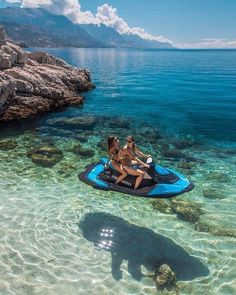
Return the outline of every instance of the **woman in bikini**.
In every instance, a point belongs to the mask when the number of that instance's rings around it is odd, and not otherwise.
[[[129,153],[131,153],[132,156],[135,157],[139,156],[147,159],[148,158],[152,156],[150,155],[144,154],[144,153],[140,151],[135,143],[135,140],[133,136],[128,136],[126,139],[127,144],[124,147],[124,149],[127,149]]]
[[[140,164],[146,168],[149,168],[149,165],[140,160],[137,156],[138,155],[145,157],[149,156],[142,153],[142,152],[138,150],[134,143],[134,138],[128,135],[127,139],[127,143],[122,150],[123,152],[122,163],[123,167],[128,173],[137,177],[135,184],[134,189],[137,189],[142,181],[143,178],[151,179],[151,177],[145,172],[139,169],[134,169],[132,166],[133,162]]]
[[[121,162],[122,161],[123,153],[120,147],[118,138],[114,136],[109,136],[107,140],[108,146],[108,151],[109,159],[113,167],[121,174],[117,179],[115,183],[116,184],[117,184],[121,181],[127,176],[127,172],[125,171]]]

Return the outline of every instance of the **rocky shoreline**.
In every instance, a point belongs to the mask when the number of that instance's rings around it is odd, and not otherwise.
[[[15,44],[7,41],[5,37],[4,27],[0,27],[0,121],[8,121],[24,119],[46,112],[54,110],[64,106],[75,105],[80,105],[84,99],[79,93],[95,87],[90,78],[90,73],[86,70],[73,67],[69,65],[62,60],[55,57],[44,52],[36,52],[30,53],[25,51]]]

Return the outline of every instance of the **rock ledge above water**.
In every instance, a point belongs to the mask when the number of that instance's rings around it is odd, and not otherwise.
[[[18,46],[6,40],[3,27],[0,27],[0,121],[9,121],[23,119],[27,118],[62,107],[70,105],[80,105],[83,101],[83,97],[79,95],[80,92],[88,90],[94,87],[90,79],[90,73],[86,70],[73,67],[69,65],[62,60],[55,57],[44,52],[36,52],[30,53],[23,50]]]

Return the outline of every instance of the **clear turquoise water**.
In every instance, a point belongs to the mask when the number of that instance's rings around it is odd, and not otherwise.
[[[107,49],[78,49],[58,50],[53,49],[47,51],[67,60],[71,65],[86,67],[91,71],[92,78],[98,88],[86,95],[87,102],[84,111],[95,114],[127,116],[150,124],[174,135],[185,135],[204,136],[206,140],[211,139],[236,142],[236,104],[235,100],[236,84],[236,51],[203,51],[199,50],[173,51],[139,51]]]
[[[149,51],[102,49],[48,49],[47,51],[64,59],[75,66],[88,68],[97,87],[94,91],[84,93],[86,101],[83,107],[67,109],[46,115],[41,118],[14,125],[1,126],[1,138],[14,140],[17,148],[9,150],[0,150],[1,179],[0,186],[0,294],[157,294],[154,282],[146,277],[140,278],[138,269],[145,273],[151,270],[154,261],[174,261],[178,275],[180,294],[235,294],[236,253],[235,248],[235,238],[196,231],[194,225],[178,219],[176,215],[160,213],[154,210],[149,199],[131,197],[117,193],[98,191],[78,181],[77,174],[87,164],[97,160],[105,152],[97,147],[98,143],[112,133],[118,134],[123,140],[129,133],[134,134],[141,148],[152,153],[161,164],[179,170],[189,177],[197,185],[193,191],[177,198],[200,203],[204,212],[200,219],[220,229],[231,230],[235,235],[236,184],[235,157],[236,135],[235,131],[236,51]],[[44,168],[33,163],[27,156],[27,151],[33,147],[53,141],[63,152],[64,159],[51,168]],[[176,143],[184,139],[193,140],[198,144],[180,149],[187,155],[196,158],[197,162],[191,161],[192,169],[187,171],[181,165],[186,159],[170,158],[163,156],[163,148],[176,148]],[[95,118],[95,126],[83,130],[73,125],[61,125],[55,120],[73,117]],[[99,223],[105,221],[104,228],[114,229],[110,237],[93,239],[89,235]],[[96,151],[92,158],[82,158],[70,151],[79,141],[85,147]],[[204,197],[203,192],[206,188],[216,189],[224,199],[211,199]],[[121,256],[120,269],[115,267],[114,251]],[[81,222],[86,216],[88,232],[82,230]],[[162,138],[158,139],[153,131],[161,132]],[[209,178],[209,173],[218,173],[218,177]],[[144,257],[150,260],[147,264]]]

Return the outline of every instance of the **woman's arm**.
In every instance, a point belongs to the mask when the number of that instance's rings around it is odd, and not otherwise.
[[[150,166],[142,161],[137,157],[135,157],[135,161],[140,164],[147,168],[151,167]]]
[[[114,149],[110,149],[108,152],[108,161],[105,165],[105,168],[108,168],[110,165],[112,161],[114,153]]]
[[[139,156],[147,158],[150,156],[148,155],[147,155],[142,152],[138,149],[136,145],[135,146],[134,150],[135,154],[137,154]]]
[[[127,153],[125,154],[129,156],[131,160],[133,160],[147,168],[149,168],[149,165],[140,160],[139,158],[134,156],[126,149],[124,149],[124,152]]]
[[[109,161],[113,160],[112,159],[114,154],[114,148],[112,148],[108,151]]]

